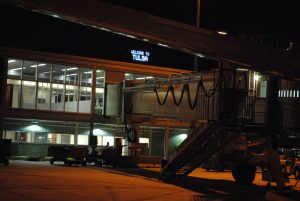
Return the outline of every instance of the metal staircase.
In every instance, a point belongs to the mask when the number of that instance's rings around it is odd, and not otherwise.
[[[233,138],[236,134],[231,127],[224,120],[215,122],[209,123],[203,127],[198,127],[190,133],[187,138],[183,141],[174,153],[170,161],[165,165],[161,171],[161,177],[164,178],[173,177],[171,176],[187,175],[202,164],[208,160],[211,156],[217,152]]]

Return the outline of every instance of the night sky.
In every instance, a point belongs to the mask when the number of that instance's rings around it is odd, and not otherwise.
[[[149,51],[151,55],[149,64],[154,65],[172,67],[193,70],[193,56],[162,47],[113,34],[59,19],[28,11],[16,7],[0,4],[0,21],[2,28],[0,35],[0,46],[7,46],[19,48],[52,52],[115,60],[132,62],[130,50],[135,49]],[[280,48],[286,48],[291,40],[294,44],[294,51],[297,51],[300,34],[300,15],[296,5],[296,1],[288,0],[279,2],[266,0],[262,1],[256,0],[201,0],[201,12],[200,26],[207,29],[228,31],[232,36],[237,36],[241,33],[254,34],[274,35],[279,38],[279,43],[273,46]],[[110,0],[106,2],[116,3],[163,17],[192,25],[196,24],[196,4],[197,0],[174,0],[170,1],[164,0]],[[215,64],[202,59],[199,63],[200,68],[204,68],[208,65],[215,65]]]
[[[200,0],[201,4],[200,19],[200,26],[203,28],[213,30],[224,30],[233,35],[237,35],[240,33],[259,34],[270,35],[277,35],[282,43],[280,46],[282,47],[290,41],[296,41],[296,47],[300,37],[300,11],[297,1],[293,0],[276,1],[272,0]],[[174,0],[170,1],[164,0],[121,0],[104,0],[104,1],[144,11],[149,13],[155,15],[178,21],[192,25],[196,25],[196,10],[197,0]]]

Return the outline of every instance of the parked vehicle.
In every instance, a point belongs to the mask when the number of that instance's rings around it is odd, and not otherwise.
[[[11,140],[12,139],[0,139],[0,163],[3,163],[5,167],[9,165],[9,161],[8,157],[10,156]]]
[[[65,165],[80,164],[83,166],[86,166],[86,157],[88,153],[88,151],[86,147],[77,147],[59,146],[50,146],[48,149],[48,156],[52,157],[51,158],[50,160],[50,164],[54,164],[55,161],[63,161]]]
[[[300,178],[300,149],[293,149],[285,152],[282,158],[280,159],[281,167],[282,172],[286,175],[294,175],[297,180],[299,180]]]

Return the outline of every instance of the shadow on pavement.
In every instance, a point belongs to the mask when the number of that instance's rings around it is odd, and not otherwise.
[[[256,185],[240,185],[233,181],[223,180],[219,179],[208,179],[196,177],[189,176],[185,177],[179,177],[166,180],[162,181],[165,183],[175,185],[198,193],[205,196],[195,195],[192,201],[213,200],[240,201],[256,201],[265,200],[264,197],[267,189],[264,187]],[[155,179],[160,180],[160,172],[137,168],[114,168],[116,169],[108,168],[102,168],[111,173],[131,176],[136,175],[144,177],[144,179],[148,179],[152,180]]]
[[[208,179],[196,177],[188,176],[183,176],[162,181],[165,183],[175,185],[198,193],[201,195],[195,195],[191,201],[201,201],[205,200],[209,201],[212,200],[235,201],[265,201],[265,194],[268,190],[267,187],[255,185],[240,185],[233,181],[218,179]],[[135,175],[144,177],[144,179],[155,180],[160,180],[160,172],[146,169],[138,168],[102,168],[111,173],[124,175],[131,176]],[[289,194],[289,198],[296,200],[300,200],[300,191],[295,191]]]

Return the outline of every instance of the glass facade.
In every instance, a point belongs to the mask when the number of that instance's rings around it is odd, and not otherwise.
[[[69,65],[49,63],[37,61],[14,59],[9,59],[8,63],[7,84],[10,85],[8,93],[12,96],[12,101],[8,107],[38,110],[47,110],[84,113],[92,113],[92,104],[93,96],[92,89],[95,81],[95,95],[96,103],[94,109],[96,113],[103,114],[105,78],[105,71],[97,69],[94,83],[93,78],[94,69],[91,67],[80,67]]]

